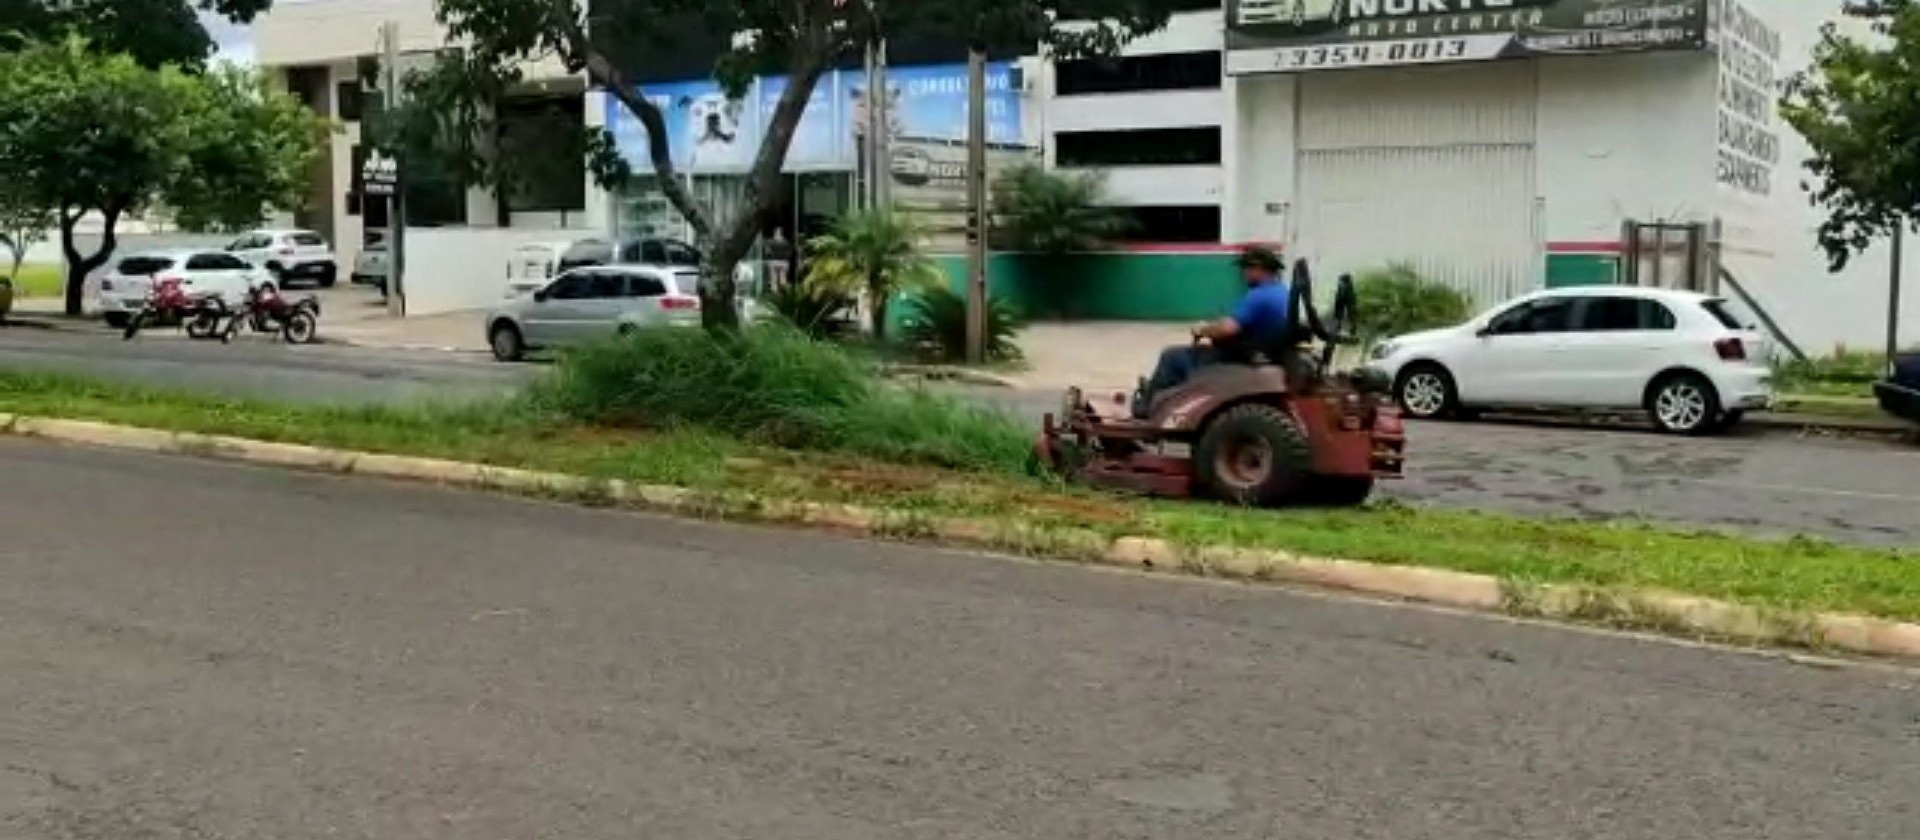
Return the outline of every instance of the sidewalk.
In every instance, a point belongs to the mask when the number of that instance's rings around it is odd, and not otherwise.
[[[1017,388],[1035,390],[1058,390],[1078,386],[1091,393],[1133,390],[1139,378],[1149,374],[1164,347],[1190,344],[1189,324],[1142,322],[1079,322],[1075,323],[1035,323],[1023,331],[1017,340],[1025,356],[1026,369],[1005,376]]]
[[[383,314],[354,318],[324,319],[321,334],[323,341],[354,346],[386,349],[431,350],[450,352],[487,352],[488,348],[482,330],[482,313],[475,311],[464,311],[400,319]]]

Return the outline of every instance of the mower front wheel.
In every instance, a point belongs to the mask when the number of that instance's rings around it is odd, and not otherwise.
[[[1310,475],[1312,457],[1308,440],[1297,422],[1285,410],[1268,404],[1248,404],[1231,408],[1209,423],[1194,449],[1194,465],[1201,489],[1215,499],[1250,506],[1271,507],[1296,499]]]

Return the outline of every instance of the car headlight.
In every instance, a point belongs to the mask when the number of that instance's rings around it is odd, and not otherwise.
[[[1375,361],[1384,360],[1396,354],[1399,350],[1399,346],[1393,342],[1386,342],[1375,346],[1371,354],[1370,358]]]

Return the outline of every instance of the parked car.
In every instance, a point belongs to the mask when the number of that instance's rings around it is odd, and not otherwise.
[[[355,258],[350,277],[351,283],[375,286],[383,295],[386,293],[391,261],[391,257],[384,237],[377,236],[370,239],[362,248]]]
[[[586,266],[622,264],[629,265],[652,265],[696,268],[701,265],[704,256],[700,250],[682,241],[655,237],[646,237],[613,241],[596,238],[581,239],[568,245],[559,258],[556,273]]]
[[[243,234],[226,247],[228,251],[271,273],[278,285],[285,286],[293,282],[310,281],[322,287],[333,287],[338,277],[338,264],[332,249],[320,234],[306,230],[258,230]]]
[[[561,271],[564,257],[576,243],[565,241],[551,241],[525,244],[515,249],[508,262],[506,296],[515,297],[527,294],[548,284]]]
[[[1892,415],[1920,424],[1920,351],[1903,353],[1895,357],[1892,374],[1886,379],[1874,385],[1874,390],[1882,409]]]
[[[490,347],[498,360],[513,361],[522,358],[527,351],[576,344],[647,326],[696,325],[700,322],[699,275],[698,269],[655,266],[588,266],[567,271],[530,295],[508,300],[486,316],[485,328]]]
[[[1426,418],[1467,415],[1483,408],[1645,412],[1656,426],[1670,433],[1699,434],[1725,429],[1739,422],[1746,411],[1769,407],[1773,398],[1768,341],[1736,320],[1724,299],[1690,292],[1634,287],[1587,287],[1539,292],[1498,306],[1463,325],[1402,336],[1385,342],[1373,351],[1371,365],[1393,382],[1393,392],[1409,417]]]
[[[121,258],[98,282],[96,308],[108,325],[116,329],[124,329],[134,315],[144,307],[155,284],[161,280],[178,279],[183,292],[194,299],[216,294],[229,306],[238,307],[252,286],[271,279],[267,273],[233,254],[218,250],[175,249],[136,253]]]

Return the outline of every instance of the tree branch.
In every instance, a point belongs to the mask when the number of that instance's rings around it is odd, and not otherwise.
[[[646,132],[650,159],[661,188],[670,202],[679,210],[693,228],[697,239],[704,244],[715,236],[712,218],[681,181],[672,160],[670,142],[663,115],[658,107],[638,91],[622,71],[592,45],[584,26],[573,14],[571,0],[555,0],[553,5],[555,22],[562,36],[559,49],[567,65],[585,68],[590,80],[604,88],[640,121]]]

